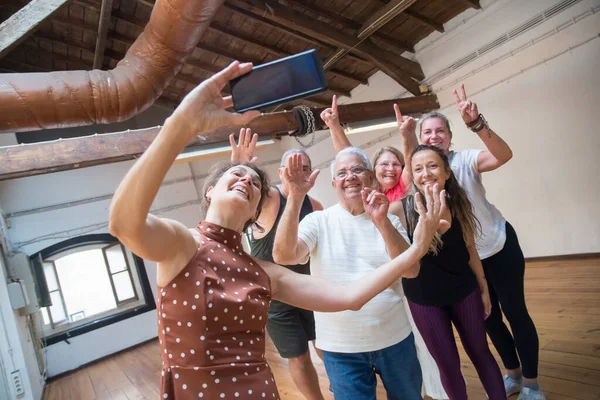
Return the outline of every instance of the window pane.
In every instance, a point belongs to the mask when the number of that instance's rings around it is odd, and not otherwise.
[[[111,247],[105,250],[107,257],[111,273],[115,274],[114,273],[126,270],[127,266],[124,254],[123,253],[121,245],[117,243],[117,245]]]
[[[49,325],[51,321],[46,307],[42,307],[44,308],[41,308],[42,315],[43,317],[44,325]]]
[[[52,320],[53,320],[55,324],[60,322],[66,319],[66,315],[65,315],[62,301],[60,292],[56,291],[49,294],[52,302],[52,306],[50,306],[50,312],[52,316]]]
[[[117,294],[118,301],[122,301],[133,298],[135,297],[135,293],[132,284],[129,273],[126,271],[113,275],[113,280]]]
[[[58,284],[54,270],[53,264],[51,263],[44,263],[43,266],[46,279],[48,287],[48,291],[54,291],[59,289]]]
[[[87,317],[116,308],[116,303],[101,248],[70,254],[55,261],[58,277],[63,293],[68,314],[72,315],[81,312]]]

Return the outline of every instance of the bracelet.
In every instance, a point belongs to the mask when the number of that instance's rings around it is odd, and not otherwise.
[[[480,131],[484,128],[488,128],[488,124],[487,121],[482,114],[479,114],[477,120],[470,122],[472,123],[467,124],[467,127],[472,131],[476,133]]]

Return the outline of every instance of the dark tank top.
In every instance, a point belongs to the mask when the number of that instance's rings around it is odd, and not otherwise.
[[[463,237],[463,232],[458,219],[453,216],[451,226],[441,237],[443,244],[437,255],[429,252],[420,260],[420,272],[416,278],[403,278],[402,282],[405,295],[411,301],[417,304],[429,306],[444,306],[453,304],[463,299],[473,292],[477,287],[476,277],[469,265],[470,256]],[[413,238],[411,232],[408,236],[412,243]],[[403,202],[405,210],[406,216],[406,202]]]
[[[249,241],[251,249],[251,255],[256,258],[265,261],[274,262],[272,254],[275,236],[278,226],[288,200],[282,195],[278,187],[274,186],[279,195],[280,203],[278,212],[272,228],[263,238],[255,239],[252,231],[249,236]],[[284,267],[298,273],[310,275],[310,260],[306,264],[286,265]],[[307,215],[314,211],[308,195],[306,195],[303,201],[300,212],[300,221]],[[271,301],[270,312],[279,312],[288,310],[293,307],[275,300]]]

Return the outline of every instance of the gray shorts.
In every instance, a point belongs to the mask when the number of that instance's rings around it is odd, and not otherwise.
[[[275,312],[269,312],[266,326],[267,330],[281,357],[288,359],[298,357],[306,353],[309,341],[315,340],[315,324],[313,312],[298,308],[293,307],[288,310]]]

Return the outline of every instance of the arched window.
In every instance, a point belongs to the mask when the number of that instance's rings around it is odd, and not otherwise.
[[[47,248],[31,256],[35,269],[43,270],[47,291],[43,297],[49,298],[51,305],[41,308],[44,324],[44,334],[47,345],[58,342],[154,309],[156,307],[143,261],[128,250],[114,237],[108,234],[94,234],[70,239]]]

